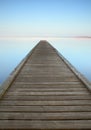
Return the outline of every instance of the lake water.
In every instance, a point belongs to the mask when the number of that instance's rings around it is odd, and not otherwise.
[[[0,38],[0,84],[1,84],[6,80],[9,75],[20,62],[35,45],[41,40],[46,40],[56,48],[71,64],[80,72],[90,81],[91,81],[91,39],[79,38],[80,39],[74,38],[15,38],[9,39],[11,38],[5,38],[7,39]]]

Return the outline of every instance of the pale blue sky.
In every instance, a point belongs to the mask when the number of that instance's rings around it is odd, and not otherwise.
[[[81,35],[91,36],[91,0],[0,0],[0,36],[66,36],[64,35],[68,36]]]

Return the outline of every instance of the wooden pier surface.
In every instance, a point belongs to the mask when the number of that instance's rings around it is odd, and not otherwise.
[[[28,55],[21,63],[11,75],[9,78],[2,86],[0,94],[0,129],[34,129],[39,129],[44,130],[42,129],[48,130],[46,129],[52,130],[50,129],[71,130],[86,130],[91,129],[91,94],[90,90],[91,86],[85,78],[81,77],[79,73],[75,71],[73,67],[61,56],[59,56],[58,52],[46,41],[40,41],[34,49]]]

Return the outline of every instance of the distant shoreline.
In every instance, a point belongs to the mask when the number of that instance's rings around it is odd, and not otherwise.
[[[78,39],[91,39],[91,36],[43,36],[39,37],[41,36],[37,37],[33,36],[34,37],[28,36],[0,36],[0,39],[7,39],[5,40],[14,39],[26,39],[24,40],[29,39],[48,39],[46,38],[51,39],[55,39],[68,38],[72,38],[75,39],[73,38]]]

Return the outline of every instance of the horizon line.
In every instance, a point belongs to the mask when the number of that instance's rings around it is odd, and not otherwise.
[[[91,36],[87,36],[83,35],[84,36],[80,35],[82,36],[0,36],[0,39],[4,38],[4,39],[8,38],[12,39],[13,38],[89,38],[87,39],[91,38]]]

